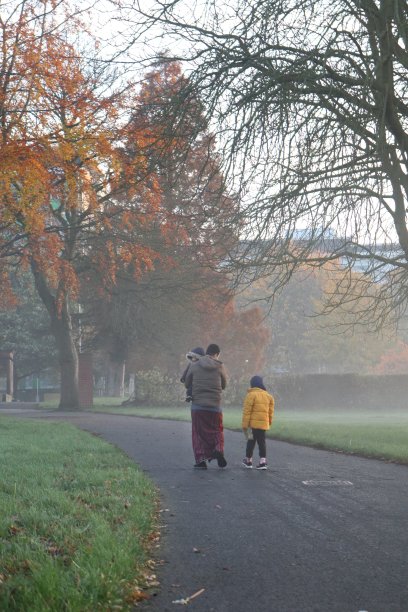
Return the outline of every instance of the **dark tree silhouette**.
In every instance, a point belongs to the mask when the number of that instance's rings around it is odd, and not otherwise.
[[[240,190],[244,204],[240,212],[245,223],[247,244],[232,258],[248,279],[248,263],[256,276],[273,275],[274,287],[282,285],[303,262],[318,266],[327,261],[340,258],[345,269],[358,265],[364,272],[359,287],[343,279],[341,291],[333,293],[330,305],[371,295],[370,284],[379,283],[376,304],[370,311],[356,309],[356,316],[362,320],[368,315],[380,326],[387,313],[401,314],[406,308],[408,285],[408,232],[406,211],[408,200],[408,115],[407,92],[408,62],[408,4],[401,0],[336,0],[329,4],[321,0],[231,0],[220,3],[209,1],[191,8],[184,0],[154,2],[150,14],[140,2],[134,36],[161,30],[166,41],[178,39],[175,55],[189,61],[189,86],[199,92],[206,105],[208,115],[222,140],[225,165],[229,177]]]

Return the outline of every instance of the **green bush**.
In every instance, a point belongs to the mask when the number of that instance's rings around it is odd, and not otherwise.
[[[134,405],[147,405],[152,406],[177,405],[185,398],[185,387],[176,379],[164,374],[157,369],[145,371],[140,371],[135,374],[135,390],[130,403]]]
[[[179,406],[185,399],[186,391],[184,386],[177,377],[172,377],[161,372],[157,369],[145,371],[140,371],[135,374],[135,390],[131,398],[124,403],[137,406]],[[223,394],[222,403],[227,406],[241,406],[248,387],[248,382],[230,379]]]

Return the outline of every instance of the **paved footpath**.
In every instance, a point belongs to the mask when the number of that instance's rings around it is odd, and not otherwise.
[[[269,440],[267,444],[269,471],[261,472],[240,467],[245,444],[241,433],[225,431],[227,468],[222,470],[212,463],[207,471],[193,471],[189,423],[89,413],[53,413],[49,418],[67,420],[84,429],[99,435],[122,449],[139,464],[161,489],[163,522],[162,541],[157,557],[165,562],[157,570],[160,588],[144,609],[158,612],[177,611],[181,607],[172,602],[206,589],[187,605],[193,612],[408,612],[408,467],[307,448]],[[17,414],[34,417],[31,411]],[[37,412],[34,418],[45,418]]]

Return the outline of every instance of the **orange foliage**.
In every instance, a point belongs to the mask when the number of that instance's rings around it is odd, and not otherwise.
[[[17,304],[17,299],[13,292],[9,276],[6,270],[2,270],[0,267],[0,284],[1,288],[0,295],[0,309],[7,309],[15,307]]]
[[[228,370],[233,377],[237,379],[244,378],[248,379],[252,376],[260,373],[264,364],[264,351],[269,339],[270,335],[269,329],[264,325],[264,315],[262,311],[259,307],[253,307],[243,311],[237,311],[231,306],[224,315],[224,325],[221,325],[217,336],[227,359]]]
[[[235,306],[233,294],[219,285],[214,292],[214,287],[209,290],[203,290],[197,301],[197,309],[201,312],[200,323],[197,338],[201,338],[203,343],[207,344],[215,342],[221,347],[222,352],[221,359],[225,359],[229,375],[236,380],[247,378],[260,373],[265,360],[264,352],[270,338],[270,331],[264,321],[265,315],[260,307],[254,307],[239,311]]]
[[[228,224],[237,202],[226,195],[212,137],[206,134],[198,100],[190,98],[190,113],[183,115],[178,130],[169,137],[168,128],[170,122],[163,103],[186,83],[177,64],[164,66],[150,75],[140,91],[122,75],[118,81],[113,69],[91,55],[89,44],[85,53],[69,41],[75,39],[80,44],[91,38],[77,19],[68,18],[70,1],[26,0],[15,10],[8,5],[11,14],[0,19],[2,50],[0,79],[0,260],[31,267],[37,289],[53,321],[53,333],[64,343],[70,367],[61,367],[61,407],[77,407],[77,397],[62,399],[74,385],[77,363],[70,322],[70,302],[91,279],[97,292],[108,294],[117,281],[120,272],[138,280],[160,264],[163,269],[174,266],[185,256],[187,246],[193,260],[217,266],[236,239]],[[239,315],[222,306],[214,315],[227,339],[232,318],[240,322]],[[3,265],[3,290],[12,298],[7,266]],[[202,134],[193,147],[188,147],[192,134]]]
[[[407,344],[399,340],[395,348],[389,350],[381,357],[380,361],[374,369],[374,374],[408,374],[408,344]]]
[[[132,84],[117,85],[109,73],[81,55],[64,34],[53,28],[53,11],[51,6],[47,19],[36,19],[36,2],[21,4],[21,12],[0,23],[3,45],[2,70],[0,74],[0,114],[2,118],[0,152],[0,257],[18,259],[35,267],[46,283],[49,292],[57,302],[70,296],[75,297],[79,284],[79,273],[86,258],[89,266],[97,267],[100,275],[107,284],[115,283],[118,265],[132,263],[137,279],[162,256],[144,241],[144,232],[151,227],[166,240],[172,230],[171,220],[162,206],[159,182],[149,168],[144,149],[154,136],[154,127],[147,133],[142,125],[126,120]],[[132,148],[132,155],[125,154],[126,148]]]
[[[237,201],[227,193],[213,136],[209,132],[200,102],[189,89],[187,80],[182,74],[180,63],[163,61],[158,68],[147,75],[140,92],[134,102],[135,108],[131,124],[144,132],[145,138],[142,149],[157,175],[165,215],[161,229],[163,234],[169,237],[172,247],[180,245],[189,247],[193,257],[205,263],[218,265],[237,241],[237,234],[234,230],[233,219],[237,217]],[[173,125],[170,132],[169,124]]]

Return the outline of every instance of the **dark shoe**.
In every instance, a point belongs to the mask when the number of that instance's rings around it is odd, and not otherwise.
[[[196,469],[207,469],[207,466],[206,461],[202,461],[197,463],[192,466]]]
[[[261,463],[259,463],[256,467],[257,470],[267,470],[267,463],[265,462]]]
[[[214,451],[212,454],[212,459],[216,459],[219,467],[222,468],[226,467],[227,463],[227,462],[223,454],[219,451]]]
[[[185,399],[186,402],[192,402],[192,398],[193,400],[192,396],[187,396]]]
[[[247,459],[249,458],[245,457],[242,462],[242,465],[246,468],[252,469],[253,465],[252,463],[252,459]]]

